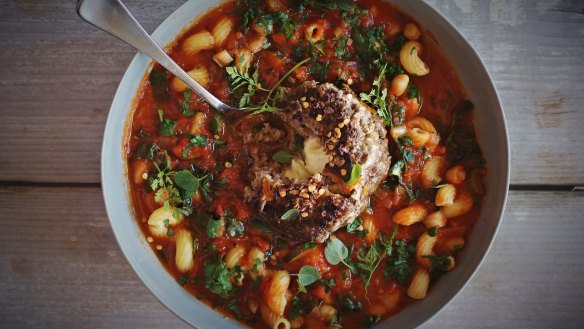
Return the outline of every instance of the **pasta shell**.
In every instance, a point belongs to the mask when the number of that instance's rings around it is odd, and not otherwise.
[[[148,226],[150,231],[153,236],[158,237],[162,237],[167,236],[168,228],[165,222],[168,219],[168,226],[172,226],[179,222],[182,218],[182,214],[179,215],[179,219],[174,216],[179,212],[173,211],[175,210],[173,206],[164,207],[164,206],[155,210],[150,216],[148,220]]]
[[[175,241],[176,245],[175,264],[177,269],[181,272],[185,272],[189,271],[193,268],[194,262],[194,251],[193,237],[190,231],[182,228],[175,230]]]
[[[400,210],[395,213],[392,217],[393,222],[402,225],[408,226],[421,221],[425,218],[427,214],[427,210],[422,205],[416,204],[412,204],[407,207]]]
[[[402,47],[400,51],[400,60],[405,70],[409,73],[413,75],[420,76],[427,75],[430,71],[429,67],[419,58],[419,54],[422,48],[421,44],[417,41],[407,41]]]

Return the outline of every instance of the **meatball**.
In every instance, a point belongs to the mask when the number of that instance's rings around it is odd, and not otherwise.
[[[256,151],[251,153],[252,163],[249,171],[251,184],[246,193],[246,200],[256,206],[263,220],[281,234],[295,240],[310,240],[323,243],[332,232],[351,223],[367,206],[369,197],[386,177],[390,166],[387,134],[382,120],[347,87],[340,89],[332,84],[308,81],[292,91],[281,105],[286,110],[274,113],[269,120],[284,128],[287,133],[278,133],[278,137],[287,139],[272,148],[261,147],[266,153],[257,152],[257,143],[263,143],[253,138],[243,140],[247,147],[253,147]],[[297,155],[291,161],[275,162],[272,155],[283,150],[296,150]]]

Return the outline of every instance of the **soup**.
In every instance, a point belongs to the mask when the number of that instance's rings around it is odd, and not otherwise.
[[[217,310],[254,328],[277,328],[370,327],[433,291],[429,288],[443,274],[456,268],[456,258],[479,216],[485,190],[482,179],[487,174],[472,123],[472,106],[455,74],[430,35],[409,16],[381,0],[327,2],[278,0],[227,2],[201,17],[171,46],[168,54],[202,85],[224,102],[247,108],[246,113],[219,114],[172,75],[156,64],[142,83],[131,122],[126,147],[130,190],[135,213],[148,243],[180,285]]]

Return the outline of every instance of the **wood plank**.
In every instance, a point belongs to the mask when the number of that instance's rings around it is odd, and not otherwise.
[[[579,192],[523,192],[511,192],[503,222],[493,246],[479,271],[464,290],[441,312],[424,327],[426,328],[581,328],[584,315],[581,311],[584,300],[584,226],[584,194]]]
[[[11,328],[159,328],[163,327],[182,328],[188,327],[157,301],[140,282],[127,264],[116,243],[106,218],[100,190],[96,188],[1,188],[0,193],[0,251],[0,327]],[[584,319],[581,309],[584,298],[584,233],[584,194],[573,192],[511,192],[505,218],[493,248],[479,272],[462,293],[437,316],[426,324],[426,328],[578,328]]]
[[[11,0],[0,2],[0,60],[3,64],[0,68],[0,150],[0,180],[15,180],[49,182],[99,182],[99,153],[104,122],[117,85],[134,52],[131,48],[82,22],[74,14],[74,3],[68,2],[29,0],[24,1]],[[579,126],[584,120],[584,112],[579,110],[584,106],[584,64],[584,16],[570,11],[582,11],[578,0],[564,1],[493,0],[489,1],[451,0],[447,1],[429,0],[428,2],[452,20],[482,56],[498,87],[508,120],[513,153],[512,184],[584,184],[584,152],[574,144],[584,138],[584,130]],[[133,1],[128,1],[130,8],[150,31],[183,2],[181,1]]]
[[[584,119],[584,112],[580,110],[584,104],[584,61],[584,19],[582,2],[577,0],[569,1],[498,0],[484,1],[453,0],[449,1],[432,0],[426,1],[451,20],[478,52],[492,77],[502,102],[508,125],[511,144],[512,166],[512,184],[558,184],[576,185],[584,183],[584,153],[575,144],[584,138],[584,130],[580,127]]]
[[[136,52],[133,48],[83,22],[75,13],[75,2],[38,1],[1,1],[0,6],[0,60],[3,64],[0,68],[0,153],[3,159],[0,163],[0,180],[14,180],[52,182],[99,182],[101,140],[108,110],[119,82],[127,66]],[[166,17],[183,2],[181,1],[135,1],[127,4],[147,29],[151,31]]]
[[[17,188],[0,190],[0,207],[2,211],[0,247],[3,252],[0,258],[0,327],[9,328],[162,328],[166,327],[183,328],[189,327],[159,303],[147,290],[131,269],[118,247],[106,216],[100,190],[95,188]],[[35,206],[30,205],[32,199]]]

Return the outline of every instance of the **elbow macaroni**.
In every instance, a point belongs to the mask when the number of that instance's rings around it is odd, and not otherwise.
[[[232,56],[225,50],[223,50],[213,55],[213,59],[216,64],[220,67],[224,67],[230,64],[234,60]]]
[[[435,205],[439,207],[444,206],[448,206],[453,204],[454,199],[456,195],[456,188],[451,184],[446,184],[446,185],[439,188],[435,199]]]
[[[310,24],[308,24],[305,28],[304,33],[307,40],[308,40],[312,43],[315,43],[320,41],[323,39],[324,35],[325,26],[324,25],[319,23],[320,22],[314,22]]]
[[[427,214],[427,210],[422,205],[418,204],[412,204],[396,212],[392,217],[393,222],[402,225],[408,226],[416,223],[421,221],[425,218]]]
[[[424,145],[429,141],[432,136],[432,134],[431,133],[416,127],[413,128],[409,129],[408,128],[406,135],[407,137],[411,139],[414,147],[418,148]]]
[[[186,272],[190,271],[193,267],[194,263],[194,258],[193,258],[195,250],[194,251],[193,237],[190,231],[180,228],[175,230],[175,241],[176,245],[175,264],[177,269],[181,272]]]
[[[266,300],[268,306],[275,314],[280,316],[283,315],[287,302],[286,296],[286,292],[288,288],[290,281],[290,277],[289,273],[285,270],[278,270],[273,273],[271,283],[267,293]]]
[[[182,45],[182,51],[187,55],[191,56],[199,52],[199,51],[212,49],[215,45],[215,41],[213,35],[207,31],[202,31],[192,35],[185,39]]]
[[[421,51],[422,47],[420,43],[416,41],[407,41],[403,46],[399,53],[400,60],[405,70],[409,73],[416,76],[420,76],[427,75],[430,71],[429,67],[419,58],[419,54]]]
[[[164,206],[153,211],[148,220],[148,227],[151,234],[156,237],[162,237],[167,236],[168,228],[165,222],[168,219],[168,226],[172,226],[179,222],[182,218],[182,214],[176,211],[173,206],[164,207]],[[180,214],[179,218],[174,217],[176,214]]]
[[[214,46],[221,47],[223,46],[227,38],[233,29],[234,22],[232,18],[228,16],[222,16],[216,23],[213,28],[211,32],[214,40]]]
[[[427,268],[429,268],[431,264],[429,259],[421,256],[430,256],[434,255],[433,249],[437,241],[437,237],[432,237],[426,233],[425,233],[419,237],[416,247],[416,259],[419,264]]]
[[[252,53],[256,53],[262,50],[264,46],[267,42],[267,36],[263,35],[256,34],[249,39],[246,46],[251,52]]]
[[[241,72],[246,72],[248,69],[250,65],[252,58],[252,52],[250,51],[246,48],[242,48],[235,51],[235,65],[238,71]]]
[[[461,184],[466,178],[466,172],[463,166],[461,165],[456,165],[448,170],[445,175],[446,179],[449,183],[456,184]]]
[[[259,307],[262,318],[269,327],[275,329],[290,329],[290,323],[287,319],[280,315],[274,312],[265,304],[261,303]]]
[[[225,263],[228,268],[232,268],[238,265],[241,265],[241,259],[242,259],[244,255],[246,250],[245,249],[242,245],[237,244],[236,246],[229,250],[225,256],[225,260],[224,258]]]
[[[200,84],[202,87],[207,88],[209,81],[209,75],[207,69],[201,66],[187,72],[187,74]],[[176,92],[182,93],[186,90],[187,86],[184,82],[176,77],[174,77],[171,83],[171,89]]]
[[[407,291],[407,295],[411,298],[416,299],[424,299],[426,296],[430,281],[429,271],[423,268],[418,268],[415,272],[412,277],[412,279]]]
[[[469,212],[473,208],[474,200],[472,194],[466,191],[462,191],[454,200],[452,204],[442,207],[442,211],[446,218],[451,218],[463,215]]]
[[[424,165],[422,171],[422,183],[425,188],[430,188],[438,184],[442,181],[442,173],[445,166],[445,160],[443,157],[437,156],[428,160]]]
[[[443,227],[446,225],[447,221],[446,217],[444,215],[441,210],[439,210],[429,214],[423,221],[424,225],[428,228],[436,227],[437,228]]]

